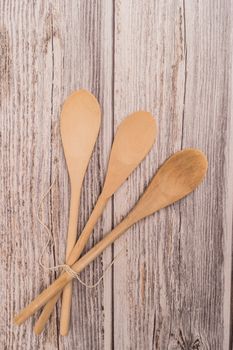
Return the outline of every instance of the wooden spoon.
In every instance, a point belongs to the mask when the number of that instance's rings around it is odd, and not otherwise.
[[[161,166],[137,204],[124,220],[118,225],[86,254],[71,267],[75,272],[79,273],[99,255],[103,252],[103,250],[111,244],[127,230],[128,228],[139,220],[175,202],[184,197],[194,190],[204,178],[207,170],[207,160],[205,156],[201,151],[194,149],[187,149],[176,153],[171,157]],[[52,284],[38,296],[24,309],[14,318],[14,322],[19,325],[32,315],[39,309],[52,297],[61,290],[65,285],[71,281],[73,277],[69,273],[65,272]]]
[[[79,258],[99,217],[103,211],[109,198],[113,195],[131,173],[138,165],[150,150],[155,140],[157,129],[155,120],[151,114],[147,112],[139,111],[141,112],[135,112],[124,119],[117,129],[110,155],[105,181],[102,192],[90,217],[67,261],[70,266]],[[36,334],[40,334],[52,311],[54,306],[58,299],[60,294],[59,294],[48,302],[35,325],[34,330]],[[69,306],[66,301],[66,287],[63,292],[63,296],[61,314],[60,331],[62,335],[67,335],[69,328],[70,311]]]
[[[81,188],[86,170],[98,135],[101,119],[101,113],[99,104],[95,97],[90,92],[83,90],[79,90],[70,95],[65,102],[62,109],[61,116],[60,127],[62,142],[70,179],[71,192],[70,205],[69,222],[67,238],[66,260],[76,242],[77,230],[78,214]],[[69,301],[71,303],[72,284],[70,283],[68,287]]]

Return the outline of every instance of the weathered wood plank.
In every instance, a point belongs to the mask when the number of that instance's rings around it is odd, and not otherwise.
[[[63,64],[66,68],[63,85],[67,90],[64,97],[71,91],[81,87],[86,88],[94,93],[100,102],[103,113],[100,134],[85,178],[81,200],[79,231],[83,227],[91,212],[102,186],[107,161],[112,138],[112,4],[107,1],[98,1],[94,3],[91,1],[67,2],[58,9],[58,13],[64,13],[64,23],[66,27],[64,34],[64,57]],[[110,349],[112,337],[111,314],[112,303],[111,290],[111,273],[107,274],[103,284],[92,290],[86,288],[77,283],[74,289],[73,306],[70,337],[60,339],[60,347],[66,349],[76,348],[81,349]],[[60,197],[56,210],[57,220],[57,227],[56,231],[60,232],[59,241],[57,240],[55,256],[59,258],[56,262],[61,262],[64,256],[64,242],[66,235],[67,220],[64,223],[63,211],[59,207],[68,197],[67,189],[66,169],[64,172],[64,164],[60,163],[60,179],[62,183]],[[93,284],[102,274],[106,266],[111,260],[111,248],[80,275],[87,284]],[[112,222],[111,207],[111,202],[104,213],[103,217],[96,227],[88,245],[87,249],[94,245],[111,227]],[[62,153],[60,148],[58,158],[61,159]],[[65,208],[67,218],[67,204]]]
[[[38,265],[39,251],[45,243],[45,238],[40,235],[34,212],[44,186],[48,186],[50,179],[51,141],[51,120],[49,100],[44,91],[43,77],[45,72],[41,72],[40,67],[41,50],[44,50],[43,40],[39,38],[39,31],[42,27],[36,27],[36,20],[34,10],[30,5],[25,2],[17,3],[1,2],[1,29],[5,39],[5,44],[1,47],[4,57],[1,66],[5,72],[6,79],[1,79],[1,151],[1,202],[1,216],[4,220],[2,229],[4,250],[1,256],[1,263],[3,275],[0,281],[4,281],[1,287],[1,343],[5,349],[30,348],[34,342],[39,348],[57,348],[56,325],[52,321],[48,336],[36,339],[33,335],[31,324],[23,328],[17,328],[12,325],[12,317],[14,312],[22,307],[42,286],[50,281],[48,274],[43,273]],[[51,262],[47,255],[45,263]],[[45,206],[45,210],[49,212],[49,206]],[[42,100],[44,92],[46,100]],[[51,78],[47,77],[48,85]]]
[[[104,283],[94,290],[88,290],[75,283],[70,337],[59,339],[58,332],[59,318],[54,314],[44,334],[38,338],[34,336],[32,330],[34,320],[19,328],[12,325],[12,315],[30,300],[55,277],[39,268],[38,260],[47,239],[45,232],[41,233],[34,213],[42,194],[49,186],[56,176],[58,179],[44,206],[44,219],[51,225],[56,246],[46,253],[44,259],[44,265],[52,265],[63,262],[68,213],[69,185],[60,139],[58,123],[61,105],[67,95],[75,89],[86,88],[93,92],[101,103],[103,114],[102,128],[90,166],[85,180],[81,203],[79,229],[83,226],[91,211],[101,187],[112,138],[112,4],[107,1],[96,2],[88,1],[51,2],[37,1],[7,2],[1,1],[1,68],[1,150],[1,216],[1,226],[3,250],[1,254],[1,324],[0,341],[5,349],[31,349],[35,347],[39,349],[94,349],[109,349],[111,345],[111,283],[111,272],[105,277]],[[88,269],[82,275],[83,280],[91,283],[101,275],[112,254],[110,249]],[[111,202],[97,227],[89,245],[100,239],[103,231],[108,231],[111,226]]]
[[[185,227],[191,226],[197,234],[189,236],[190,242],[185,243],[185,255],[188,262],[188,268],[192,269],[192,281],[186,291],[185,299],[194,305],[190,322],[190,327],[198,329],[204,333],[210,349],[230,349],[229,338],[232,331],[230,327],[230,301],[232,238],[232,192],[233,161],[232,154],[232,137],[233,133],[232,122],[232,41],[231,33],[232,29],[232,10],[230,2],[226,0],[213,3],[211,1],[195,3],[186,2],[186,24],[187,60],[187,84],[185,106],[185,120],[183,137],[184,146],[188,144],[195,145],[196,140],[201,144],[209,159],[209,171],[205,188],[201,191],[200,204],[193,208],[193,214],[183,225],[182,231],[185,232]],[[192,204],[187,202],[187,208],[184,204],[184,217],[187,217]],[[192,261],[188,255],[188,246],[197,247],[192,254]],[[194,127],[197,131],[195,137]],[[193,264],[193,260],[198,262]]]
[[[232,195],[232,162],[229,158],[231,149],[230,130],[231,118],[230,109],[231,97],[229,92],[230,54],[230,24],[229,1],[184,2],[152,1],[143,2],[137,1],[115,1],[115,79],[114,94],[115,108],[114,112],[116,125],[128,111],[145,108],[152,111],[159,121],[159,136],[157,145],[145,161],[114,198],[115,218],[117,222],[133,205],[156,168],[172,152],[185,147],[198,147],[206,153],[209,159],[210,166],[207,178],[197,191],[184,200],[164,210],[134,227],[114,245],[114,254],[124,247],[127,253],[114,265],[114,343],[116,348],[123,349],[229,349],[230,313],[230,277],[231,255],[231,248],[232,200],[227,194],[229,190]]]

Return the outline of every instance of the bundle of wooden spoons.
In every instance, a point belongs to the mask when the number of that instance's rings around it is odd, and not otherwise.
[[[151,148],[155,140],[157,130],[155,121],[151,114],[146,112],[136,112],[127,117],[120,125],[117,130],[110,155],[106,177],[103,189],[101,194],[92,213],[71,254],[67,256],[67,264],[72,265],[80,256],[86,244],[96,222],[103,211],[108,200],[127,178],[147,154]],[[63,299],[61,312],[60,331],[62,335],[66,335],[68,333],[70,313],[71,297],[70,291],[72,291],[70,282],[63,292]],[[35,333],[38,334],[42,331],[44,326],[52,311],[55,304],[59,297],[59,294],[47,304],[34,328]]]
[[[207,160],[203,153],[196,149],[186,149],[176,153],[167,160],[159,169],[136,205],[123,221],[119,224],[88,252],[81,259],[80,256],[97,221],[103,211],[108,200],[116,191],[147,154],[151,148],[155,139],[157,130],[154,118],[147,112],[136,112],[127,117],[118,128],[115,137],[110,155],[107,172],[102,192],[88,221],[76,244],[75,243],[77,227],[77,215],[80,190],[83,178],[97,135],[100,116],[98,104],[94,97],[88,92],[82,90],[70,96],[63,108],[61,128],[62,137],[66,159],[71,181],[71,195],[70,218],[66,259],[66,263],[71,267],[74,273],[79,273],[130,227],[138,221],[175,202],[186,196],[196,188],[203,179],[207,170]],[[63,289],[63,298],[61,320],[61,335],[68,335],[69,325],[72,288],[71,282],[75,275],[64,271],[57,279],[14,318],[14,322],[19,325],[46,304],[42,313],[34,328],[35,333],[41,333]],[[84,129],[93,117],[95,126],[85,152],[85,134],[80,136],[80,127]],[[75,137],[75,131],[80,137],[80,142],[84,148],[80,153],[72,148],[78,146]],[[83,170],[75,182],[75,172],[81,169]],[[89,118],[82,121],[82,112],[84,120],[86,112]],[[81,160],[78,169],[80,154],[84,157]],[[77,127],[72,128],[73,122]],[[72,196],[75,204],[72,205]],[[84,100],[79,98],[84,95]],[[76,114],[78,121],[74,118]],[[72,209],[75,208],[75,214]]]

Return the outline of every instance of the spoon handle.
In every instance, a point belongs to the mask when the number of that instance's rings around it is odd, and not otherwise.
[[[101,194],[99,197],[94,209],[83,230],[71,252],[66,262],[70,266],[78,260],[86,244],[95,225],[98,219],[102,213],[106,205],[108,198],[106,198]],[[43,330],[47,321],[48,320],[61,293],[60,292],[51,299],[45,306],[41,314],[34,327],[34,331],[38,336]],[[61,304],[64,308],[65,303]],[[65,312],[66,310],[61,309]],[[64,294],[63,297],[64,299]]]
[[[82,186],[72,186],[71,184],[71,197],[70,201],[69,220],[66,247],[66,262],[76,242],[77,236],[77,232],[78,214],[79,210],[80,192],[80,187]]]
[[[136,222],[135,218],[131,216],[128,216],[119,224],[98,243],[87,253],[80,259],[76,263],[72,265],[72,269],[77,273],[79,273],[98,256],[110,245],[119,237],[123,234],[123,232]],[[25,308],[21,312],[15,316],[14,321],[15,324],[20,325],[23,323],[38,310],[49,301],[49,299],[53,297],[63,289],[73,278],[71,275],[65,272],[51,284],[51,285],[40,294]]]
[[[80,194],[81,185],[78,183],[74,185],[71,182],[71,197],[70,202],[69,221],[67,237],[66,250],[66,262],[76,242],[77,236],[77,232],[78,214],[79,210]],[[69,283],[65,289],[64,288],[64,293],[63,304],[64,302],[63,311],[63,319],[64,317],[64,310],[66,310],[66,317],[67,327],[69,327],[69,318],[72,299],[72,283]]]
[[[67,264],[71,266],[75,263],[75,262],[80,256],[87,243],[93,229],[98,219],[101,215],[105,207],[108,200],[109,199],[102,194],[101,194],[98,199],[94,209],[91,214],[85,226],[70,254],[67,260]]]
[[[66,257],[66,262],[71,251],[75,244],[77,235],[77,229],[78,217],[80,197],[80,191],[81,185],[76,184],[74,185],[73,186],[71,182],[71,195],[70,199],[69,220],[67,236]],[[58,299],[60,294],[59,294],[49,301],[48,306],[45,307],[39,319],[34,328],[34,332],[37,334],[41,333],[43,329],[45,324],[49,318],[54,306],[56,303]],[[72,292],[72,284],[71,286],[71,294]]]
[[[69,247],[70,249],[67,250],[67,262],[70,266],[77,259],[78,259],[82,252],[88,240],[94,226],[96,222],[103,210],[106,204],[106,200],[103,201],[101,196],[98,201],[92,216],[88,222],[87,227],[83,232],[80,237],[76,245],[74,240],[73,245]],[[69,330],[70,318],[71,309],[72,295],[72,281],[63,289],[62,300],[61,312],[60,325],[60,334],[64,336],[68,334]],[[72,254],[70,260],[69,258],[71,251],[75,244],[74,254]]]

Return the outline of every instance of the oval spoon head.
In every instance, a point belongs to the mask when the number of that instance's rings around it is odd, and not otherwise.
[[[159,169],[134,209],[134,216],[137,216],[137,220],[153,213],[158,210],[167,206],[175,202],[184,197],[194,190],[200,183],[203,179],[206,173],[208,165],[207,158],[200,150],[194,149],[186,149],[176,153],[167,160]]]
[[[62,108],[60,125],[61,135],[67,166],[71,181],[78,178],[82,179],[84,175],[99,132],[101,115],[100,107],[98,102],[94,96],[89,92],[85,90],[78,90],[71,94],[66,100]]]
[[[117,129],[110,156],[103,192],[106,197],[109,197],[116,191],[143,159],[147,154],[151,148],[155,140],[157,132],[157,128],[156,121],[150,113],[142,111],[138,111],[130,115],[121,123]]]

